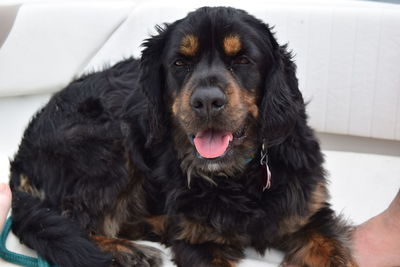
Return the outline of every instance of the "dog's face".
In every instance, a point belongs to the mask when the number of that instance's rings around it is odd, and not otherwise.
[[[218,174],[231,175],[243,169],[247,163],[255,154],[261,146],[261,140],[266,137],[262,133],[267,127],[266,116],[273,116],[273,112],[267,112],[267,87],[284,87],[286,84],[283,77],[274,77],[279,69],[284,77],[284,70],[280,66],[280,49],[266,25],[243,11],[230,8],[202,8],[191,13],[185,18],[172,24],[145,43],[146,48],[143,53],[142,64],[144,87],[145,93],[154,104],[152,114],[167,114],[167,119],[171,121],[172,129],[168,129],[172,134],[177,152],[183,168],[190,172],[195,171],[203,176]],[[277,124],[278,117],[285,115],[284,107],[279,107],[282,112],[271,124]],[[156,122],[152,121],[155,131],[163,127]],[[271,96],[270,101],[276,101]]]
[[[225,9],[217,12],[194,13],[178,24],[166,45],[163,63],[167,88],[167,95],[170,112],[178,130],[175,133],[178,151],[182,153],[182,157],[189,157],[191,166],[210,172],[232,170],[243,165],[252,157],[259,145],[256,128],[260,113],[259,108],[263,84],[268,62],[273,61],[263,51],[264,47],[259,47],[257,42],[260,38],[255,31],[240,19],[229,16]]]

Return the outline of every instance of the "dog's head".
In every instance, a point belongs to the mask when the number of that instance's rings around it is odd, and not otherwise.
[[[148,119],[149,127],[148,144],[165,140],[166,133],[170,133],[183,168],[190,172],[194,171],[203,176],[218,174],[230,175],[244,168],[249,160],[255,157],[265,139],[270,143],[280,142],[285,139],[293,128],[303,103],[301,95],[298,91],[294,65],[284,47],[278,45],[268,26],[245,12],[237,9],[221,7],[213,8],[205,7],[192,12],[185,18],[167,26],[145,42],[141,65],[141,87],[148,100]],[[164,125],[170,125],[170,129],[166,129]]]

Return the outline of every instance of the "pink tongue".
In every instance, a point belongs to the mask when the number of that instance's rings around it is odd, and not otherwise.
[[[229,132],[218,131],[212,130],[206,130],[197,133],[194,139],[194,143],[197,150],[200,155],[205,158],[215,158],[220,156],[225,153],[228,147],[230,141],[233,140],[233,135]]]

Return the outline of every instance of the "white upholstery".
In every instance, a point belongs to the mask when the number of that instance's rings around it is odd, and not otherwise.
[[[345,136],[330,135],[329,140],[322,134],[322,144],[326,149],[326,167],[330,173],[332,202],[334,209],[357,224],[385,209],[400,187],[400,126],[400,46],[400,5],[359,1],[297,1],[293,0],[279,1],[197,1],[193,3],[178,1],[89,1],[79,2],[60,0],[61,1],[23,3],[18,10],[13,26],[7,37],[4,29],[0,27],[0,41],[3,33],[6,40],[0,48],[0,181],[8,181],[8,160],[15,152],[24,129],[32,114],[47,101],[51,93],[59,90],[75,77],[83,73],[101,69],[126,57],[140,56],[140,42],[154,32],[154,25],[173,21],[202,5],[228,5],[243,8],[271,25],[275,25],[276,36],[281,43],[289,42],[289,48],[293,50],[298,67],[300,87],[307,101],[311,125],[320,132],[369,137],[361,142],[362,150],[351,146],[353,141]],[[250,250],[240,267],[267,266],[277,266],[282,256],[275,250],[262,258]],[[14,236],[7,241],[10,249],[26,253],[28,249],[19,245]],[[3,12],[7,12],[7,6],[0,4],[0,24]],[[387,139],[389,141],[377,141],[370,137]],[[0,266],[9,265],[0,259]],[[165,266],[172,266],[167,260]]]

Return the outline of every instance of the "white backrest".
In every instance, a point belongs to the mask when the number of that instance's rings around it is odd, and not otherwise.
[[[20,9],[13,29],[0,51],[0,94],[7,95],[27,94],[39,91],[53,91],[58,90],[78,74],[103,68],[129,56],[140,56],[140,43],[154,31],[154,25],[173,21],[183,17],[190,11],[204,5],[228,5],[242,8],[275,27],[276,35],[281,44],[288,43],[295,56],[301,90],[308,104],[308,112],[312,126],[322,132],[344,134],[396,140],[400,140],[400,30],[400,5],[357,1],[197,1],[193,3],[180,1],[122,2],[109,1],[100,5],[95,2],[76,3],[52,4],[39,4],[23,5]],[[43,14],[49,14],[45,19]]]

